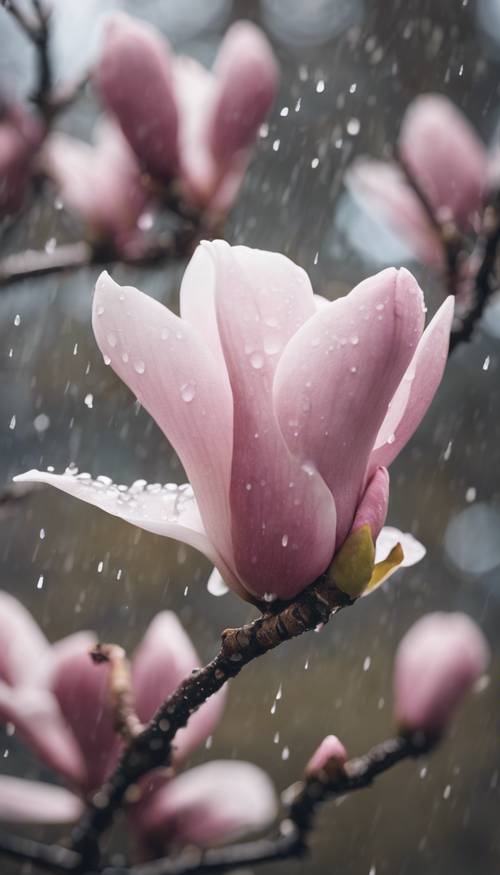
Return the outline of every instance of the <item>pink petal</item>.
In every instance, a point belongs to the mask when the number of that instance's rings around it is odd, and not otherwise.
[[[418,197],[408,183],[402,171],[394,164],[362,158],[353,161],[346,175],[345,182],[351,194],[376,220],[387,225],[411,250],[423,262],[438,268],[444,268],[445,263],[443,247]]]
[[[212,199],[217,182],[217,171],[214,159],[210,149],[209,134],[209,127],[213,111],[213,106],[216,95],[216,85],[214,77],[194,59],[182,56],[175,59],[174,66],[174,84],[179,114],[179,146],[180,176],[185,197],[194,204],[202,207],[207,206]]]
[[[189,484],[178,486],[174,484],[156,484],[146,485],[145,481],[136,481],[129,487],[114,485],[108,477],[101,475],[95,480],[86,474],[77,475],[74,469],[69,468],[62,475],[33,470],[15,477],[15,482],[39,482],[51,485],[77,498],[100,508],[105,511],[145,530],[162,536],[174,538],[198,549],[212,561],[225,569],[224,564],[206,535],[193,492]]]
[[[271,781],[262,770],[248,763],[236,761],[213,761],[185,772],[153,794],[141,808],[136,825],[143,835],[165,843],[165,846],[194,844],[199,847],[206,847],[230,840],[248,832],[261,829],[273,820],[277,811],[277,801]]]
[[[373,541],[376,541],[383,526],[387,515],[389,496],[389,474],[387,469],[381,467],[376,470],[368,484],[361,499],[356,512],[352,527],[353,532],[367,524],[371,527]]]
[[[178,123],[172,68],[168,44],[151,25],[120,12],[115,12],[108,18],[101,55],[94,73],[94,79],[101,97],[109,110],[115,114],[128,141],[146,170],[154,176],[168,180],[176,171],[178,160],[177,127]]]
[[[449,99],[440,94],[429,94],[420,96],[412,102],[403,119],[399,139],[399,150],[401,157],[435,209],[445,217],[450,216],[461,226],[467,226],[480,208],[487,180],[487,156],[485,148],[468,121]]]
[[[116,125],[107,122],[98,124],[95,133],[96,146],[91,146],[84,142],[62,134],[53,134],[48,140],[43,152],[42,166],[57,184],[63,202],[86,222],[95,234],[116,238],[136,230],[138,220],[146,205],[148,194],[142,182],[140,169],[130,148]]]
[[[45,783],[21,779],[0,774],[0,820],[11,822],[42,823],[46,824],[59,823],[69,823],[75,820],[81,815],[83,808],[82,801],[72,793],[63,788]]]
[[[322,308],[302,327],[288,345],[279,363],[274,384],[276,413],[287,445],[298,458],[315,466],[333,493],[337,510],[337,546],[342,543],[352,524],[363,483],[368,457],[390,401],[412,357],[423,327],[423,295],[414,278],[405,270],[387,269],[359,284],[349,295]]]
[[[324,738],[309,761],[306,767],[306,776],[312,776],[321,771],[333,761],[342,767],[347,760],[347,752],[344,746],[337,736],[330,735]]]
[[[58,644],[51,669],[50,686],[67,723],[71,728],[82,752],[86,766],[85,789],[89,791],[101,785],[108,772],[115,755],[118,742],[113,726],[113,720],[109,704],[108,683],[109,667],[105,664],[94,664],[89,655],[91,636],[86,642],[79,633],[69,636]]]
[[[131,287],[120,287],[104,272],[97,282],[93,310],[93,326],[97,342],[104,357],[157,422],[178,453],[194,490],[205,529],[209,539],[228,565],[232,567],[231,555],[228,495],[232,437],[232,401],[226,380],[212,354],[196,331],[157,301]]]
[[[439,309],[427,327],[417,347],[415,354],[390,403],[384,420],[377,435],[369,464],[369,472],[373,472],[380,465],[389,466],[410,439],[419,425],[432,401],[442,378],[447,359],[450,333],[454,309],[454,299],[450,295]]]
[[[440,733],[446,726],[463,697],[485,670],[489,659],[488,645],[480,629],[470,618],[463,614],[434,613],[425,616],[415,623],[401,641],[396,654],[394,676],[395,718],[402,729],[408,732],[422,731],[431,735]]]
[[[217,80],[218,92],[213,111],[210,133],[211,148],[220,168],[230,166],[236,153],[251,146],[255,140],[258,129],[269,113],[277,91],[279,70],[270,45],[261,30],[247,21],[237,21],[228,31],[223,41],[215,63],[214,72]]]
[[[169,611],[162,611],[153,619],[133,659],[133,683],[137,713],[142,722],[148,722],[161,704],[194,669],[200,665],[200,660],[188,636],[174,613]],[[188,725],[177,734],[175,740],[176,762],[185,757],[208,736],[212,733],[224,707],[225,691],[221,691],[207,701],[190,719]]]
[[[64,720],[56,700],[52,694],[46,690],[21,687],[14,689],[0,682],[0,721],[13,723],[41,758],[52,768],[80,787],[84,780],[85,768],[80,751],[73,735]]]
[[[180,313],[183,321],[187,322],[197,330],[216,359],[220,373],[227,377],[227,370],[219,334],[215,305],[215,289],[216,273],[215,263],[209,247],[204,244],[198,245],[185,270],[180,289]],[[230,392],[229,380],[227,379],[227,384]]]
[[[291,458],[281,436],[273,408],[272,383],[280,355],[288,340],[314,311],[313,295],[307,275],[285,256],[239,247],[231,247],[220,241],[206,246],[215,264],[215,295],[218,326],[234,399],[234,429],[230,494],[232,534],[236,568],[247,589],[261,598],[267,593],[286,598],[294,596],[324,570],[331,558],[334,547],[335,513],[332,496],[314,470],[303,470],[299,461]]]
[[[48,642],[31,615],[17,599],[5,592],[0,591],[0,679],[12,686],[24,684],[29,685],[33,678],[33,674],[40,660],[49,649]]]

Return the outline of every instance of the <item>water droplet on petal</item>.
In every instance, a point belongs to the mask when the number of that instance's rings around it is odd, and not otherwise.
[[[264,359],[262,354],[256,351],[251,354],[250,359],[250,363],[253,368],[257,370],[261,369],[264,364]]]
[[[140,360],[134,363],[134,370],[139,374],[144,374],[145,370],[145,365],[144,361]]]
[[[188,381],[190,382],[185,383],[180,387],[180,391],[181,397],[184,402],[189,403],[193,400],[196,394],[196,384],[192,381]]]

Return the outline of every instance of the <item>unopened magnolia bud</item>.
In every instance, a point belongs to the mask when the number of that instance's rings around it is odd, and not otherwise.
[[[394,715],[401,731],[405,733],[423,733],[427,736],[437,736],[443,731],[463,697],[473,684],[485,670],[489,657],[488,646],[480,629],[470,618],[463,614],[434,613],[424,617],[414,624],[401,641],[396,655],[394,677]]]
[[[330,735],[324,738],[307,764],[305,772],[307,778],[323,775],[328,778],[332,778],[342,770],[344,765],[347,760],[347,753],[345,748],[341,741],[334,735]]]

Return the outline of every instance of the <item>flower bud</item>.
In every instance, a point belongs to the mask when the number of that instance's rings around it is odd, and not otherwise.
[[[445,728],[455,710],[466,693],[485,670],[489,657],[488,646],[480,629],[470,618],[463,614],[432,613],[426,616],[415,623],[401,641],[396,654],[394,676],[394,714],[401,731],[405,733],[422,733],[431,737],[439,735]]]
[[[305,772],[308,778],[319,776],[323,773],[330,778],[343,769],[344,764],[347,760],[347,752],[344,746],[337,736],[333,735],[329,735],[324,738],[307,764]]]
[[[115,115],[126,138],[146,171],[155,177],[166,180],[173,176],[177,168],[178,159],[177,136],[178,121],[174,90],[173,74],[168,44],[154,28],[123,13],[115,13],[109,16],[105,30],[102,52],[94,73],[94,79],[101,97],[109,110]]]
[[[399,140],[399,153],[402,160],[421,189],[438,216],[444,220],[450,218],[461,227],[466,227],[480,208],[486,184],[488,171],[486,150],[468,121],[449,99],[439,94],[427,94],[419,97],[411,104],[403,120]]]

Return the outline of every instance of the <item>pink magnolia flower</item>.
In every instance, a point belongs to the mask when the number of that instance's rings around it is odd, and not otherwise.
[[[230,28],[219,51],[212,74],[191,58],[172,56],[168,44],[152,26],[121,13],[114,13],[108,18],[101,55],[95,70],[94,79],[103,101],[117,119],[143,167],[152,177],[164,183],[176,178],[180,181],[184,196],[196,206],[222,212],[231,205],[242,180],[259,126],[266,117],[276,94],[278,70],[271,48],[261,31],[250,22],[239,21]]]
[[[93,633],[78,632],[51,646],[30,615],[14,597],[0,591],[0,720],[12,722],[45,762],[68,782],[73,791],[47,784],[0,776],[0,819],[40,822],[74,821],[82,811],[82,799],[99,787],[116,764],[121,744],[114,731],[108,700],[108,665],[93,665],[88,652],[97,643]],[[174,777],[159,769],[142,779],[140,800],[127,809],[141,843],[154,835],[157,841],[183,843],[212,844],[265,824],[274,817],[276,803],[272,787],[265,773],[249,763],[217,761]],[[148,722],[160,704],[200,662],[191,642],[175,615],[166,611],[156,615],[132,659],[132,679],[136,710],[141,721]],[[212,733],[223,710],[225,691],[221,691],[207,701],[176,736],[173,765],[177,770],[190,752]],[[236,807],[228,812],[228,796]]]
[[[147,530],[180,540],[200,550],[213,562],[227,584],[244,597],[262,599],[268,594],[291,599],[324,571],[351,529],[368,523],[376,540],[385,519],[390,484],[386,469],[412,435],[426,411],[440,382],[446,359],[454,301],[447,299],[422,335],[424,319],[423,295],[414,278],[405,270],[388,269],[360,283],[349,295],[332,303],[316,302],[307,274],[285,256],[219,242],[201,244],[191,260],[181,285],[181,318],[135,288],[119,286],[104,272],[97,282],[93,312],[94,334],[104,357],[157,422],[178,453],[192,485],[134,483],[130,489],[114,486],[108,478],[66,472],[63,476],[34,470],[15,479],[48,483]]]
[[[27,115],[22,109],[13,105],[1,107],[0,124],[0,216],[13,214],[19,210],[23,203],[33,167],[34,158],[43,136],[42,126],[32,117]]]
[[[398,155],[425,196],[437,219],[444,222],[451,220],[462,230],[468,230],[477,218],[488,184],[488,156],[485,148],[464,116],[446,97],[435,93],[417,97],[410,105],[403,119],[398,141]],[[354,162],[347,175],[347,185],[355,196],[404,240],[421,260],[439,268],[445,265],[442,246],[425,208],[397,165],[362,158]]]
[[[97,241],[108,242],[121,252],[139,236],[138,221],[145,208],[149,195],[141,179],[141,171],[133,153],[117,125],[107,120],[98,123],[94,132],[95,146],[61,133],[52,134],[45,145],[41,158],[41,164],[46,173],[56,182],[62,201],[81,218],[87,226],[90,237]]]
[[[400,642],[396,656],[394,674],[394,708],[395,718],[402,731],[413,733],[420,731],[432,736],[442,732],[466,693],[485,670],[489,659],[488,646],[480,629],[470,618],[463,614],[434,613],[426,616],[415,623]]]

